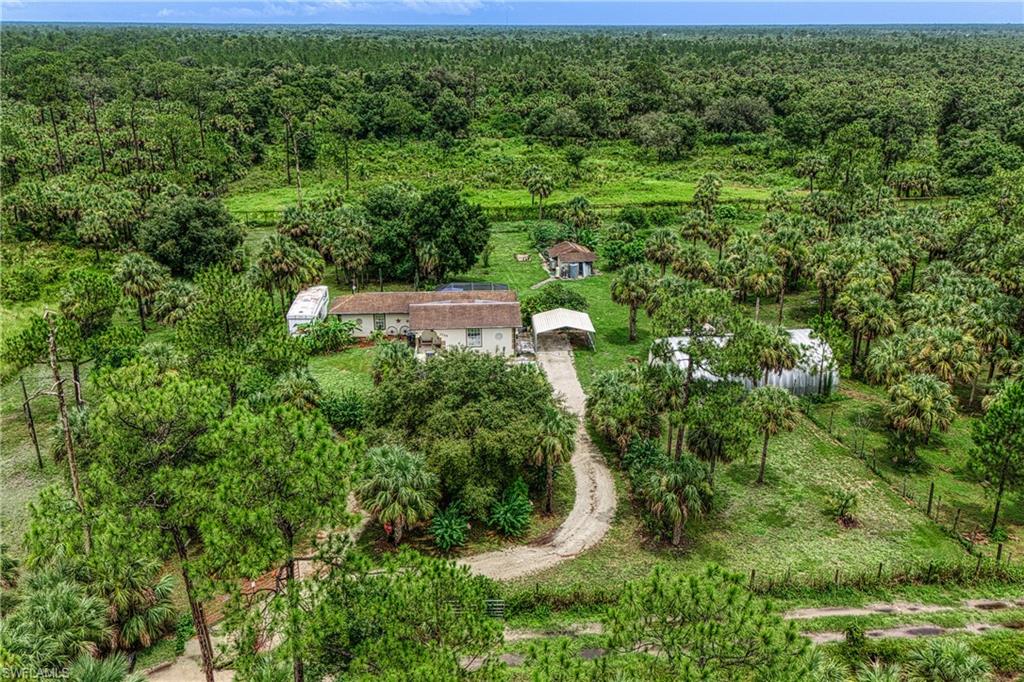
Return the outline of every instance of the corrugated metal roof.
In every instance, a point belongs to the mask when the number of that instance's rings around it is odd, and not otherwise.
[[[748,388],[763,384],[784,388],[797,395],[801,395],[818,392],[821,386],[827,386],[829,393],[839,382],[838,368],[834,365],[832,350],[824,340],[810,337],[813,330],[805,328],[785,330],[789,336],[791,341],[800,350],[800,359],[793,369],[780,372],[769,372],[766,383],[761,377],[756,383],[747,377],[728,377],[734,381],[738,381]],[[689,363],[689,356],[686,350],[689,345],[689,337],[682,336],[657,339],[654,343],[665,342],[671,351],[671,361],[681,368],[686,369]],[[694,378],[715,381],[721,379],[702,365],[697,365],[694,369]],[[710,337],[709,341],[719,347],[725,347],[728,336]],[[654,360],[652,351],[650,360]]]
[[[321,308],[326,305],[328,297],[328,287],[323,285],[318,285],[300,291],[296,296],[287,313],[287,318],[298,319],[309,319],[318,316]]]
[[[574,329],[587,332],[594,333],[595,329],[588,314],[583,312],[562,308],[555,309],[534,314],[531,319],[534,333],[538,334],[563,329]]]

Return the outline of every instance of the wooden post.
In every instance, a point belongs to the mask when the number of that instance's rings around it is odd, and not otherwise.
[[[930,517],[931,515],[935,484],[933,480],[930,484],[926,515]]]
[[[1001,561],[1003,550],[1003,543],[999,543],[997,547],[996,560],[995,559],[997,566]]]
[[[877,571],[876,581],[880,583],[882,575],[883,567],[883,563],[879,561]]]
[[[838,567],[835,571],[834,581],[835,585],[839,585],[840,570]]]
[[[23,376],[19,374],[19,379],[24,399],[23,408],[25,413],[32,442],[35,452],[39,469],[43,470],[43,462],[41,457],[39,445],[29,398],[27,392]]]
[[[902,495],[905,499],[907,495],[907,487],[906,477],[904,477],[903,482],[903,491]]]
[[[956,535],[959,522],[962,510],[958,508],[955,516],[952,528],[952,535]]]
[[[750,588],[753,589],[753,587],[756,575],[756,569],[752,568],[750,574]]]
[[[982,555],[978,555],[977,563],[975,573],[975,577],[977,578],[980,574],[982,565],[982,561],[983,559]]]

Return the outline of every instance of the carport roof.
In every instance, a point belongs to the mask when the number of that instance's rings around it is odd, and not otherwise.
[[[573,329],[590,333],[595,333],[595,329],[588,314],[583,312],[562,308],[554,309],[534,314],[531,319],[535,335],[562,329]]]

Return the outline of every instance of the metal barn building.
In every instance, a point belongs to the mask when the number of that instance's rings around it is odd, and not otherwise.
[[[812,338],[812,329],[786,329],[792,343],[801,350],[801,358],[792,370],[768,373],[767,382],[760,381],[756,383],[747,377],[732,376],[728,379],[743,384],[748,390],[755,386],[766,385],[784,388],[794,395],[798,396],[818,394],[830,394],[839,385],[839,372],[830,347],[824,340]],[[689,337],[670,337],[654,341],[668,344],[673,362],[682,369],[686,369],[689,362],[689,356],[686,352],[689,342]],[[716,381],[721,379],[704,367],[695,367],[694,378]],[[727,337],[715,337],[713,341],[720,347],[725,345]],[[650,362],[656,361],[652,353],[649,357]]]

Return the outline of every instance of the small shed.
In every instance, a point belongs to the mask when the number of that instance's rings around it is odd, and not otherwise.
[[[585,246],[569,241],[562,241],[548,248],[544,254],[550,274],[555,277],[566,279],[575,279],[588,277],[594,274],[593,265],[597,258],[596,254]]]
[[[327,286],[319,285],[302,290],[297,294],[290,307],[286,316],[289,332],[293,336],[299,333],[299,327],[317,320],[323,320],[327,314],[327,306],[329,295]]]
[[[531,319],[535,347],[538,347],[538,337],[542,334],[563,331],[577,332],[585,334],[590,347],[594,348],[595,329],[588,314],[583,312],[562,308],[554,309],[534,314]]]

